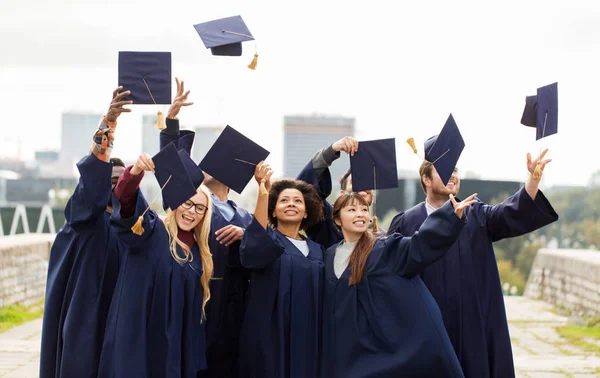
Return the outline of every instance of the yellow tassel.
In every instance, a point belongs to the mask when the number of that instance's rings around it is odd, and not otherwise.
[[[373,228],[373,233],[379,233],[378,220],[377,216],[375,216],[374,215],[372,224]]]
[[[139,236],[143,234],[144,230],[143,226],[142,228],[143,216],[139,216],[138,219],[135,224],[131,227],[131,231],[135,234]]]
[[[249,69],[255,70],[257,65],[257,62],[258,54],[256,53],[255,52],[253,60],[251,62],[248,66]]]
[[[406,141],[412,149],[415,154],[417,154],[417,149],[414,140],[414,138],[410,137],[412,138],[408,138]]]
[[[538,180],[541,178],[542,174],[540,167],[541,167],[541,162],[538,162],[534,171],[532,175],[533,178],[537,180]]]
[[[156,125],[157,129],[162,130],[166,128],[166,125],[164,117],[162,112],[160,111],[158,111],[157,116],[157,121]]]
[[[265,184],[265,179],[262,179],[260,183],[260,194],[262,195],[266,195],[268,194],[268,190],[267,192]]]

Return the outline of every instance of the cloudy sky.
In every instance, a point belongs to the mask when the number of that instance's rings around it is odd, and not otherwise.
[[[272,1],[125,1],[3,0],[0,5],[0,100],[3,105],[3,134],[0,157],[17,156],[19,139],[22,157],[32,159],[34,149],[59,148],[61,112],[70,110],[105,112],[116,84],[118,51],[171,51],[173,55],[173,75],[184,79],[195,105],[181,111],[180,117],[185,125],[231,125],[271,151],[271,164],[282,171],[283,115],[318,113],[356,117],[357,137],[362,140],[396,137],[399,169],[417,169],[419,163],[403,140],[413,136],[420,147],[425,139],[439,132],[450,112],[454,115],[467,145],[458,164],[462,172],[473,171],[488,179],[525,179],[525,154],[548,146],[553,161],[544,174],[544,185],[585,184],[592,173],[599,170],[598,133],[600,45],[600,2],[596,1],[451,1]],[[256,72],[246,68],[254,52],[254,42],[245,42],[242,58],[214,57],[205,49],[192,24],[240,14],[256,39],[260,57]],[[534,95],[537,87],[558,81],[559,93],[559,133],[536,143],[534,129],[519,125],[526,95]],[[155,107],[133,106],[134,111],[120,118],[115,154],[133,160],[140,152],[139,134],[141,114],[156,113]]]

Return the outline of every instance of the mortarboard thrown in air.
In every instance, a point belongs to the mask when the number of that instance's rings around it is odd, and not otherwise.
[[[557,83],[553,83],[537,89],[537,95],[526,97],[526,102],[521,121],[524,126],[536,127],[536,141],[546,137],[557,133],[558,129],[558,94]],[[532,176],[536,179],[541,179],[541,171],[540,169],[541,161],[539,161]]]
[[[352,156],[350,156],[350,163],[352,179],[352,188],[354,192],[373,190],[373,200],[374,216],[376,212],[375,190],[381,189],[398,188],[397,164],[396,159],[395,138],[366,141],[360,141],[357,152]],[[373,216],[373,228],[374,232],[378,232],[377,217]]]
[[[521,121],[524,126],[536,127],[536,140],[558,133],[558,99],[557,82],[537,89],[537,96],[526,96],[526,102]]]
[[[211,49],[212,55],[221,56],[242,56],[242,42],[254,40],[254,38],[247,27],[240,15],[201,23],[193,26],[204,43],[205,47]],[[256,68],[258,55],[256,52],[252,61],[247,67],[254,70]]]
[[[131,91],[131,94],[123,100],[132,100],[134,105],[139,104],[149,104],[158,105],[171,104],[171,52],[150,52],[120,51],[118,61],[118,84],[125,90]],[[166,127],[162,112],[159,109],[157,127],[162,130]]]
[[[464,141],[452,114],[450,114],[444,126],[438,135],[431,137],[424,143],[425,155],[423,159],[433,164],[441,179],[444,185],[447,185],[450,178],[456,166],[465,145]],[[407,142],[412,148],[414,153],[417,154],[417,150],[413,138],[409,138]]]
[[[204,178],[203,174],[200,169],[191,159],[185,150],[178,151],[174,143],[170,143],[164,148],[152,157],[155,167],[155,176],[160,186],[163,199],[163,203],[167,205],[171,210],[174,210],[187,200],[195,195]],[[131,231],[140,236],[144,231],[142,227],[143,218],[145,214],[151,207],[152,201],[133,227]]]
[[[236,130],[232,127],[228,125],[219,136],[199,165],[201,169],[231,189],[240,194],[254,175],[256,165],[267,158],[270,152],[254,142]],[[261,185],[261,190],[264,190],[264,185]]]

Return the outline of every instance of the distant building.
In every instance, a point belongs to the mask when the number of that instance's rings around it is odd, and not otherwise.
[[[160,145],[159,140],[160,130],[157,129],[155,125],[157,122],[157,117],[154,113],[153,115],[142,115],[142,126],[141,130],[142,140],[142,152],[148,153],[151,156],[153,156],[160,151]]]
[[[92,141],[93,134],[98,127],[102,114],[65,112],[62,115],[60,161],[67,164],[73,164],[80,160],[82,156],[86,155],[89,151]]]
[[[310,160],[313,156],[315,152],[329,145],[346,136],[354,136],[355,132],[355,119],[353,118],[318,115],[309,115],[305,116],[300,115],[296,116],[284,116],[284,177],[296,177],[301,170]],[[346,155],[333,164],[330,169],[333,183],[334,192],[339,190],[339,179],[349,167],[349,161]]]
[[[222,132],[224,128],[223,126],[199,126],[194,128],[195,133],[194,144],[192,150],[192,158],[198,165],[204,157]]]

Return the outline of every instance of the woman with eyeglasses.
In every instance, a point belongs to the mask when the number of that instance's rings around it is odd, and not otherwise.
[[[120,178],[115,188],[113,201],[114,207],[111,222],[119,237],[128,248],[122,257],[122,262],[109,316],[98,377],[159,377],[196,378],[206,367],[205,332],[204,308],[210,297],[209,282],[213,274],[213,266],[208,244],[211,214],[211,194],[201,183],[203,177],[199,168],[195,180],[187,168],[172,173],[173,180],[169,191],[163,190],[163,199],[169,208],[165,218],[161,219],[152,209],[143,214],[148,206],[138,187],[145,171],[154,171],[161,153],[152,158],[147,154],[142,154],[134,165],[127,168]],[[178,193],[179,183],[174,180],[178,177],[190,178],[189,188],[197,187],[196,193],[184,202],[182,198],[186,194]],[[132,233],[132,227],[141,215],[143,220],[141,234]],[[171,166],[171,160],[162,162],[162,166]],[[175,152],[175,158],[183,158]]]

